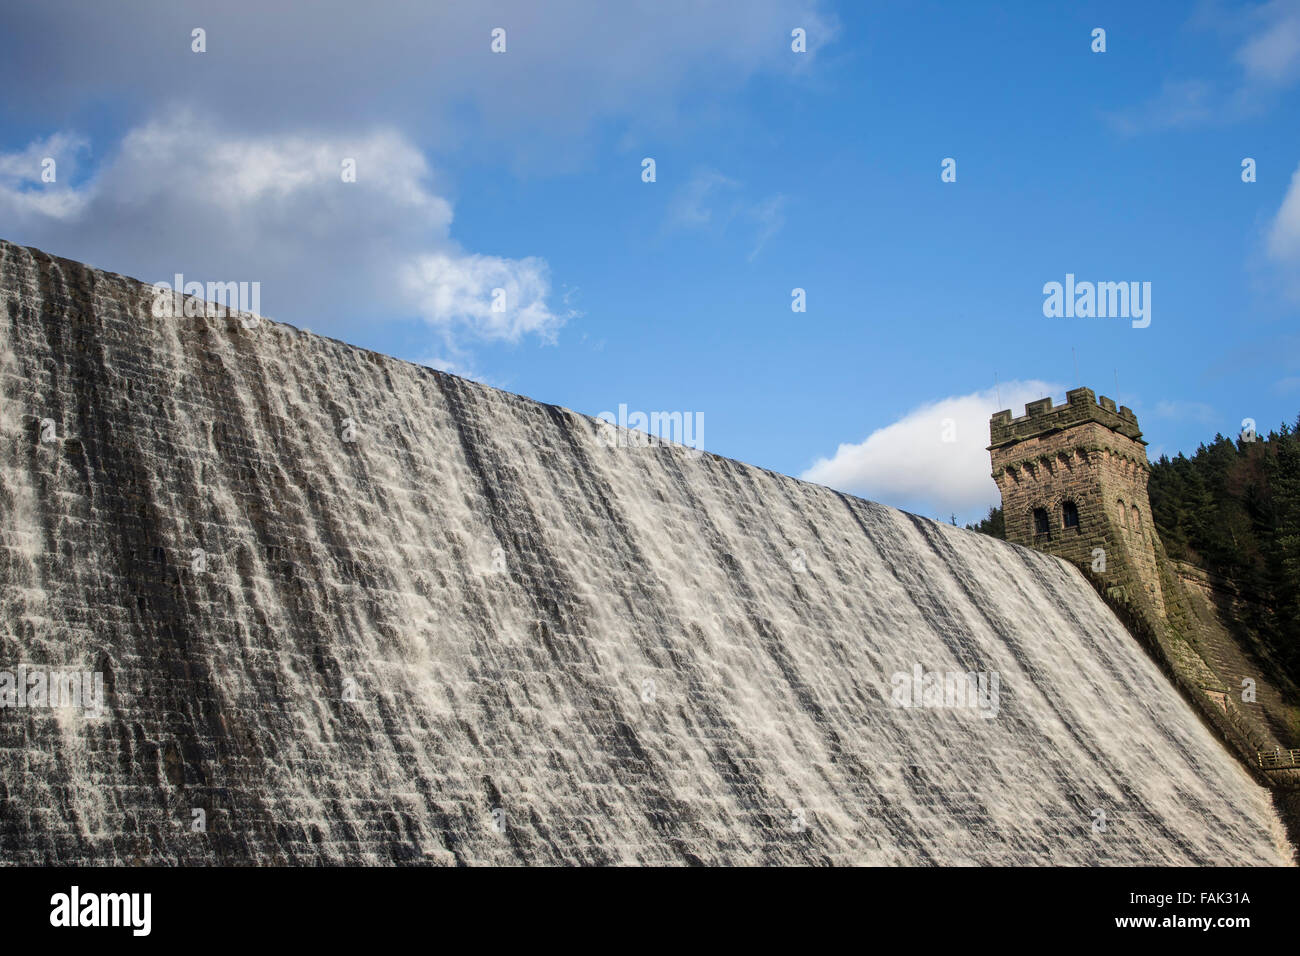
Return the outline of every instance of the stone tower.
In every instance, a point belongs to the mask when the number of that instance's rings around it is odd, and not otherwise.
[[[1023,416],[1014,419],[1010,410],[996,412],[990,422],[992,475],[1001,492],[1007,539],[1052,553],[1102,575],[1109,592],[1165,618],[1165,609],[1156,560],[1157,540],[1147,492],[1149,469],[1144,442],[1134,412],[1103,396],[1098,400],[1091,389],[1080,387],[1067,392],[1065,405],[1055,406],[1050,398],[1028,403]]]

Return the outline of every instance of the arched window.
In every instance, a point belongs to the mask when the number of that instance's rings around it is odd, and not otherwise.
[[[1073,528],[1077,529],[1079,525],[1079,518],[1077,506],[1073,501],[1065,501],[1062,506],[1063,516],[1063,526],[1067,529]]]
[[[1131,515],[1132,519],[1131,524],[1132,529],[1137,533],[1141,534],[1141,517],[1140,512],[1137,506],[1133,505],[1131,509]]]
[[[1048,534],[1050,529],[1048,516],[1045,508],[1036,508],[1033,512],[1035,534],[1042,535]]]
[[[1126,529],[1128,526],[1128,511],[1123,500],[1117,500],[1117,514],[1119,525]]]

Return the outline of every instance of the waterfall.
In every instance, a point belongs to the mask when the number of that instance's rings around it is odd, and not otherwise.
[[[0,860],[13,863],[934,864],[1284,864],[1291,856],[1269,796],[1220,745],[1075,569],[1052,557],[683,446],[603,442],[594,419],[273,322],[206,317],[155,318],[149,285],[0,242],[0,668],[101,674],[103,707],[0,707]]]

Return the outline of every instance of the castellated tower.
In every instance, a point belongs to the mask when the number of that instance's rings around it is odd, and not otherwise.
[[[1067,392],[1066,404],[1054,407],[1050,398],[1028,403],[1023,416],[1014,419],[1010,410],[999,411],[990,420],[992,475],[1001,492],[1007,539],[1052,553],[1102,575],[1110,592],[1151,610],[1161,619],[1166,615],[1156,562],[1157,539],[1147,492],[1149,469],[1144,442],[1134,412],[1103,396],[1098,400],[1091,389],[1080,387]]]

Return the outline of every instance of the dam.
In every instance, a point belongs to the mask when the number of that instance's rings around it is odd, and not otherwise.
[[[384,864],[1283,865],[1292,855],[1270,797],[1215,738],[1073,565],[1054,557],[680,445],[608,441],[598,420],[270,321],[154,314],[152,286],[9,243],[0,243],[0,669],[101,675],[101,707],[0,706],[0,861],[10,864]],[[982,693],[926,695],[929,675],[969,675]]]

